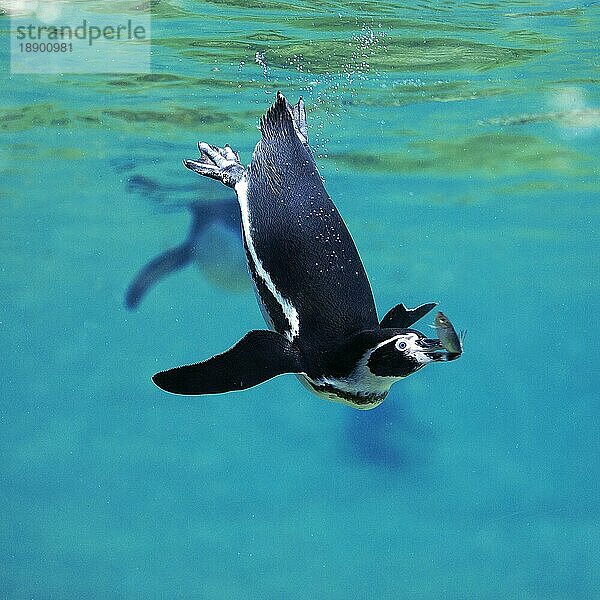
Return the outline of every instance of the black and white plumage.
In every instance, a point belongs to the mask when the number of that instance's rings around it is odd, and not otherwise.
[[[206,361],[157,373],[152,379],[161,389],[178,394],[207,394],[246,389],[282,373],[295,373],[310,390],[329,399],[347,403],[358,408],[372,408],[382,402],[392,384],[418,370],[430,362],[449,360],[439,340],[429,338],[409,327],[433,308],[436,303],[429,303],[410,310],[401,304],[392,309],[379,323],[370,284],[350,233],[325,189],[309,147],[303,101],[291,107],[283,95],[278,94],[276,101],[260,122],[262,136],[254,151],[251,163],[247,169],[242,166],[236,153],[227,145],[221,148],[200,142],[201,160],[185,160],[184,165],[200,174],[219,180],[236,191],[241,213],[243,241],[249,269],[264,316],[272,331],[251,331],[229,350]]]

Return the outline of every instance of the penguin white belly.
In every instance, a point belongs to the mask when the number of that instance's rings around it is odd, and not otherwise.
[[[403,377],[379,376],[372,373],[368,366],[369,359],[374,350],[385,344],[379,344],[373,349],[368,350],[357,363],[354,369],[346,377],[337,377],[325,376],[314,378],[305,375],[297,377],[313,392],[323,398],[349,405],[362,410],[366,410],[377,407],[386,397],[391,386]]]

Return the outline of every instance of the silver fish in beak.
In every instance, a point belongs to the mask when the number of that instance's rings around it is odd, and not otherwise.
[[[450,321],[442,312],[438,312],[433,323],[442,346],[448,353],[447,360],[453,360],[459,357],[463,351],[463,344],[464,334],[462,334],[460,338]]]

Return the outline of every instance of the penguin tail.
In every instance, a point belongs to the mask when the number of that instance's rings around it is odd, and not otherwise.
[[[276,140],[282,137],[294,135],[306,146],[308,145],[308,136],[307,131],[306,114],[303,99],[301,96],[296,105],[290,105],[286,98],[281,92],[277,92],[276,102],[268,109],[266,114],[260,119],[260,128],[263,139],[267,141]]]

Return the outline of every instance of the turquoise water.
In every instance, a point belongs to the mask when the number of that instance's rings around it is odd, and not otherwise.
[[[135,598],[444,598],[585,599],[599,597],[600,463],[597,354],[600,100],[598,39],[600,7],[593,3],[508,1],[468,3],[322,2],[308,6],[264,0],[164,1],[131,5],[152,14],[152,73],[134,75],[10,75],[7,15],[0,17],[2,81],[0,179],[3,373],[0,403],[0,599]],[[349,226],[369,274],[380,314],[401,300],[411,306],[434,299],[459,328],[469,330],[461,360],[431,365],[396,386],[382,407],[364,413],[314,397],[288,375],[245,392],[207,398],[176,397],[160,392],[149,380],[154,371],[210,356],[230,346],[248,330],[265,326],[242,272],[236,230],[217,218],[197,241],[195,263],[157,281],[133,311],[124,307],[125,292],[143,264],[186,238],[190,201],[211,208],[232,199],[228,189],[183,169],[181,159],[195,157],[197,140],[233,145],[247,163],[258,137],[257,122],[280,88],[292,100],[303,94],[308,109],[309,134],[326,186]]]

